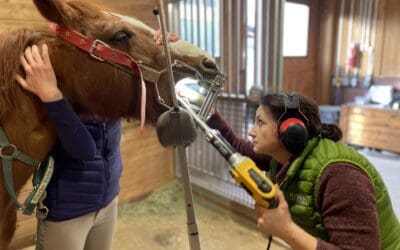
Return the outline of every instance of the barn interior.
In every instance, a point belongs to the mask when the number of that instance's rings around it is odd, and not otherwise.
[[[215,60],[227,77],[216,104],[217,111],[225,117],[235,132],[241,137],[250,139],[247,132],[254,124],[254,114],[257,107],[254,100],[260,93],[285,91],[301,93],[317,101],[322,122],[338,124],[343,133],[342,142],[355,148],[375,166],[387,186],[395,213],[400,218],[400,105],[400,47],[399,42],[400,2],[396,0],[225,0],[164,0],[168,31],[208,52]],[[243,188],[237,185],[229,173],[229,164],[208,142],[200,129],[196,140],[185,149],[187,164],[180,162],[181,154],[175,147],[161,147],[154,124],[147,124],[143,134],[138,133],[140,125],[138,121],[124,121],[121,148],[124,167],[120,183],[121,185],[118,226],[113,249],[189,249],[184,190],[189,188],[182,183],[182,168],[188,168],[196,215],[199,226],[199,238],[203,249],[265,249],[268,239],[257,230],[253,206],[254,201]],[[0,0],[0,32],[22,27],[41,25],[47,22],[40,14],[31,0]],[[157,1],[137,0],[91,0],[120,14],[135,17],[155,29],[160,28],[157,19],[153,14],[153,9]],[[11,249],[34,249],[36,225],[36,217],[18,214],[17,229],[11,245]],[[18,196],[22,201],[33,188],[29,181]],[[271,249],[288,249],[287,244],[275,238]]]

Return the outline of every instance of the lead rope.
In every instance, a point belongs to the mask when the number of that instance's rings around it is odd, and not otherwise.
[[[45,229],[43,225],[43,221],[47,218],[49,212],[48,208],[44,205],[43,201],[44,201],[47,195],[46,189],[47,185],[44,187],[44,191],[37,201],[36,208],[35,212],[37,220],[36,241],[36,250],[44,249],[43,248],[43,237],[44,231]],[[43,176],[43,180],[49,177],[51,178],[51,176],[54,170],[54,160],[50,155],[47,159],[47,167],[45,172]],[[40,169],[38,169],[34,176],[33,183],[36,179],[36,175],[40,175]],[[39,190],[41,187],[42,183],[39,184]],[[49,172],[49,169],[51,169],[51,172]]]

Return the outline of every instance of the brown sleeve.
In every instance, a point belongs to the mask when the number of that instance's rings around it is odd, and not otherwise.
[[[253,151],[253,143],[247,140],[238,137],[218,112],[215,112],[207,121],[208,126],[219,131],[224,138],[240,153],[252,159],[256,164],[260,168],[264,170],[269,170],[269,162],[272,158],[270,156],[257,154]]]
[[[318,250],[335,249],[380,249],[380,240],[378,219],[376,207],[375,192],[374,187],[368,176],[354,165],[346,163],[336,163],[328,166],[322,175],[320,181],[317,198],[324,224],[327,230],[330,239],[329,243],[319,240],[317,247]]]

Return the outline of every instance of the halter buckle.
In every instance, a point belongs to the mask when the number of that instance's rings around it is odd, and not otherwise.
[[[97,56],[94,53],[96,49],[98,44],[100,44],[106,47],[110,47],[109,45],[102,41],[98,39],[97,39],[93,41],[91,46],[89,50],[89,54],[94,58],[98,60],[103,62],[104,61],[106,60],[101,57]]]
[[[8,145],[4,147],[0,147],[0,158],[8,159],[12,159],[12,158],[17,151],[17,147],[15,145],[11,144],[9,145]],[[8,148],[12,148],[12,152],[9,154],[3,154],[3,150]]]

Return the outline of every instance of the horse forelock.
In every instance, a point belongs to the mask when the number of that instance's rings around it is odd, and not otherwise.
[[[39,40],[43,40],[47,37],[50,38],[51,34],[44,29],[36,30],[24,28],[7,32],[0,35],[0,54],[2,55],[0,58],[0,122],[3,122],[7,113],[13,110],[16,104],[16,90],[19,86],[14,79],[16,73],[24,75],[20,65],[20,56],[24,51],[26,47],[34,44],[38,44]]]

